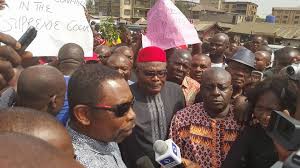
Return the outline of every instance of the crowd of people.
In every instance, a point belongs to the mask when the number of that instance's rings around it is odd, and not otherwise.
[[[0,167],[15,167],[34,168],[41,167],[62,168],[66,167],[107,168],[157,168],[161,167],[155,160],[154,141],[171,139],[180,147],[184,168],[269,168],[278,161],[283,161],[292,153],[266,133],[272,111],[277,110],[300,121],[300,111],[299,82],[285,73],[285,67],[300,62],[300,53],[297,48],[285,47],[274,52],[268,45],[267,39],[262,36],[253,36],[251,41],[242,44],[223,33],[217,33],[201,44],[195,44],[184,47],[180,46],[164,51],[158,46],[154,46],[142,48],[141,34],[135,33],[136,37],[132,37],[129,30],[124,29],[120,45],[108,46],[103,43],[95,43],[93,57],[86,57],[82,47],[74,43],[67,43],[60,48],[55,57],[33,57],[29,51],[20,53],[21,44],[8,34],[0,33],[0,42],[4,44],[0,46]],[[93,28],[95,38],[101,38],[101,33]],[[5,2],[0,0],[0,7]]]

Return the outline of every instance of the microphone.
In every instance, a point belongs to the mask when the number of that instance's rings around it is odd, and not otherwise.
[[[171,168],[177,166],[184,167],[182,163],[180,151],[180,149],[172,140],[172,139],[165,140],[167,141],[159,140],[155,141],[154,146],[153,144],[153,149],[155,153],[155,159],[162,167],[167,168]]]

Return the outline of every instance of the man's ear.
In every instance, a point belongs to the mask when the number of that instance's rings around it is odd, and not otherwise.
[[[90,114],[89,107],[85,105],[76,105],[73,109],[73,115],[76,120],[81,124],[85,126],[91,125],[90,124],[91,122],[90,118]]]
[[[55,95],[51,97],[50,100],[50,104],[52,109],[56,109],[57,107],[57,95]]]

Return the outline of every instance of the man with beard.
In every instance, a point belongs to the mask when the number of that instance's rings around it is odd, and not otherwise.
[[[133,105],[133,109],[136,113],[136,126],[133,131],[132,135],[125,139],[120,145],[123,159],[127,166],[131,168],[140,167],[144,167],[146,160],[147,160],[156,167],[159,165],[155,162],[155,157],[153,149],[153,143],[157,140],[166,140],[169,126],[174,113],[179,110],[185,107],[185,101],[183,93],[179,85],[171,82],[166,82],[167,68],[165,51],[157,47],[146,47],[139,52],[137,60],[136,74],[138,81],[130,86],[132,93],[135,98],[135,101]]]
[[[219,67],[224,68],[226,67],[225,60],[225,52],[229,45],[229,38],[226,34],[222,33],[218,33],[211,39],[210,44],[210,48],[209,55],[211,59],[212,65],[210,66],[215,67]]]
[[[234,119],[234,115],[230,103],[232,92],[231,76],[228,72],[221,68],[211,68],[203,73],[203,80],[201,85],[201,89],[203,94],[203,103],[199,103],[195,104],[177,112],[172,120],[169,135],[179,147],[181,150],[181,154],[183,158],[199,164],[198,167],[205,168],[219,168],[226,157],[231,145],[237,136],[240,127]]]
[[[233,57],[228,60],[228,67],[226,70],[230,73],[232,77],[232,81],[233,89],[232,99],[234,99],[241,95],[243,95],[245,88],[251,81],[251,74],[254,69],[255,71],[255,55],[249,50],[245,48],[240,48],[233,56]]]
[[[176,83],[182,87],[183,92],[185,96],[186,102],[187,105],[191,105],[195,102],[195,98],[200,89],[200,87],[199,83],[190,77],[188,76],[190,71],[191,67],[192,56],[188,50],[180,49],[176,49],[169,57],[167,67],[167,80]]]

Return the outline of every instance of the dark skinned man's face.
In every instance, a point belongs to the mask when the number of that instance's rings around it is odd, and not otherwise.
[[[220,36],[215,36],[217,37],[212,38],[210,42],[210,47],[209,52],[210,56],[214,57],[223,56],[224,53],[227,48],[226,39],[224,37]]]
[[[141,67],[139,64],[136,70],[138,72],[136,73],[138,80],[138,84],[141,89],[142,90],[148,95],[154,95],[160,93],[160,92],[164,85],[166,80],[166,76],[167,72],[166,67],[166,63],[164,62],[146,62],[148,63],[143,63],[143,65]]]
[[[209,58],[198,56],[193,56],[191,65],[191,69],[190,74],[191,78],[192,78],[198,82],[201,83],[202,75],[204,71],[211,67],[211,62]]]
[[[220,73],[220,74],[207,75],[203,76],[203,80],[201,85],[201,89],[203,92],[203,100],[205,107],[209,110],[214,113],[220,113],[224,111],[228,105],[231,99],[232,93],[232,88],[230,75],[225,75]]]
[[[180,85],[182,84],[182,82],[184,79],[189,73],[191,66],[191,58],[190,54],[185,53],[185,54],[178,55],[174,55],[169,58],[167,69],[168,70],[168,74],[167,76],[168,80],[176,83]]]
[[[251,79],[251,75],[252,69],[249,67],[245,65],[234,61],[230,61],[228,64],[228,67],[225,69],[231,74],[232,78],[232,82],[233,88],[242,89],[244,89],[245,85],[249,83]]]
[[[257,37],[254,37],[251,44],[251,48],[252,52],[257,52],[261,46],[262,46],[264,41],[263,37],[259,37],[261,36]]]

